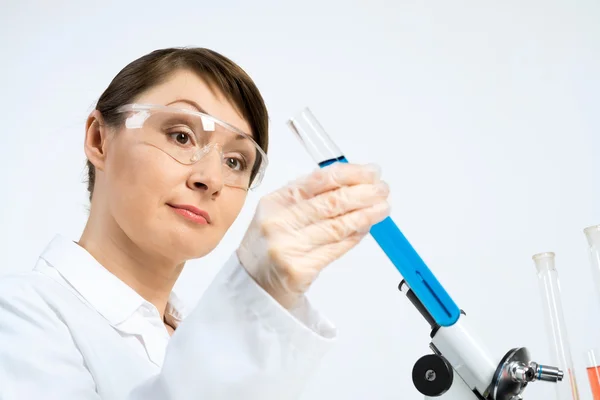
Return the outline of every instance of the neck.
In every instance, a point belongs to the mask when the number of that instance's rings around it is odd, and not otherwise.
[[[98,217],[92,208],[90,216],[78,244],[91,254],[100,264],[134,290],[143,298],[154,305],[164,319],[165,310],[173,287],[183,268],[184,263],[178,263],[156,254],[151,254],[138,246],[127,236],[112,218]]]

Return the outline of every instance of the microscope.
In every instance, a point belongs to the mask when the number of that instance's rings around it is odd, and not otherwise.
[[[403,277],[398,288],[417,309],[430,326],[430,348],[433,353],[422,356],[413,366],[412,379],[417,390],[427,399],[454,400],[523,400],[523,392],[528,385],[536,381],[561,382],[565,373],[556,367],[543,365],[531,360],[528,350],[523,347],[509,349],[500,360],[494,360],[469,323],[466,313],[457,306],[391,218],[389,217],[372,227],[370,233]],[[288,125],[298,138],[313,159],[322,168],[337,162],[348,162],[344,155],[330,138],[308,108],[304,109],[288,121]]]
[[[466,314],[461,310],[459,318],[452,325],[442,326],[438,324],[404,280],[399,284],[399,290],[405,294],[431,326],[431,340],[430,347],[432,354],[425,355],[418,360],[413,367],[412,376],[413,383],[418,391],[423,394],[425,399],[462,400],[522,400],[525,388],[530,382],[539,381],[555,382],[562,381],[564,373],[558,368],[540,364],[531,360],[528,350],[522,347],[510,349],[499,361],[493,360],[479,338],[475,336],[474,331],[468,323]]]

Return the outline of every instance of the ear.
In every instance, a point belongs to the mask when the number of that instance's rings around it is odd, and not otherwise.
[[[94,166],[98,170],[103,170],[104,168],[106,157],[106,150],[109,139],[109,128],[105,125],[101,114],[98,110],[94,110],[89,116],[86,122],[86,131],[84,145],[84,150],[87,158]]]

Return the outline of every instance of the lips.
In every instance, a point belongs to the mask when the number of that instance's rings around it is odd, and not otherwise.
[[[194,206],[190,205],[172,204],[168,204],[175,212],[192,221],[201,224],[209,224],[211,221],[209,213]]]

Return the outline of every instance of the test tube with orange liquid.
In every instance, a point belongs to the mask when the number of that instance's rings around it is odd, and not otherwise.
[[[600,400],[600,349],[592,349],[587,351],[587,374],[593,396],[593,400]]]
[[[592,268],[592,275],[596,292],[599,295],[598,300],[600,300],[600,225],[593,226],[590,226],[584,229],[584,233],[588,242],[589,250],[590,264]],[[593,400],[600,400],[600,348],[596,348],[587,351],[587,374],[593,396]]]

